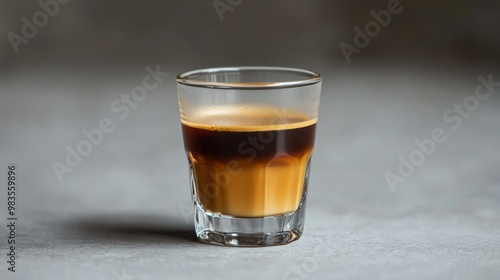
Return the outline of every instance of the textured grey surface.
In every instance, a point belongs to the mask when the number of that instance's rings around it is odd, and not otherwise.
[[[190,205],[187,165],[183,152],[173,77],[164,82],[122,121],[110,108],[112,102],[141,81],[146,72],[139,69],[129,76],[108,76],[91,73],[69,73],[35,72],[2,77],[0,85],[0,179],[0,220],[6,224],[6,172],[8,164],[15,163],[19,171],[18,208],[18,260],[15,273],[8,272],[6,261],[6,226],[1,227],[0,279],[138,279],[466,279],[498,279],[500,265],[500,87],[454,131],[443,119],[444,112],[474,93],[478,75],[488,76],[488,71],[451,72],[440,69],[388,67],[386,71],[373,67],[339,73],[324,69],[325,78],[307,210],[306,229],[302,239],[289,245],[265,248],[226,248],[200,244],[195,239],[191,220],[184,210]],[[116,127],[72,173],[64,174],[64,182],[58,182],[50,164],[54,161],[64,162],[66,144],[73,147],[84,138],[80,131],[97,128],[100,119],[111,118]],[[383,177],[385,171],[396,172],[399,154],[407,157],[415,148],[414,139],[429,138],[434,128],[442,128],[448,137],[404,183],[397,184],[393,193]],[[500,80],[500,75],[493,74],[494,80]]]

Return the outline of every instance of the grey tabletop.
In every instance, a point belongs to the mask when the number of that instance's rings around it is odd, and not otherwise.
[[[0,279],[106,279],[110,280],[195,279],[498,279],[500,272],[500,85],[487,80],[500,81],[500,74],[486,71],[446,71],[442,69],[391,67],[384,69],[373,66],[340,73],[325,68],[315,152],[313,159],[304,235],[297,241],[285,246],[258,248],[231,248],[206,245],[196,242],[191,214],[187,162],[183,149],[175,90],[174,73],[165,78],[141,101],[128,106],[123,100],[148,72],[141,68],[127,76],[45,71],[35,71],[1,77],[0,90],[0,202],[1,236]],[[81,131],[98,129],[103,121],[113,128],[79,160],[65,157],[87,137]],[[11,164],[16,167],[16,208],[13,216],[9,215],[7,201],[8,168]],[[10,223],[9,217],[15,217],[15,272],[8,271]],[[116,105],[126,106],[129,113],[117,112]]]

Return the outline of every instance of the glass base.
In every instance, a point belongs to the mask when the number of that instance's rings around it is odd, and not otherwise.
[[[212,213],[204,210],[199,204],[195,202],[195,228],[197,237],[201,242],[218,245],[231,246],[245,246],[250,247],[261,246],[282,245],[287,244],[300,238],[304,229],[305,207],[305,193],[297,211],[277,216],[272,216],[260,218],[240,218]]]

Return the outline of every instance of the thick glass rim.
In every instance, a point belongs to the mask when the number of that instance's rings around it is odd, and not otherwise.
[[[191,86],[218,89],[274,89],[300,87],[315,84],[321,82],[322,78],[322,75],[316,72],[308,70],[296,68],[282,67],[254,66],[244,66],[242,67],[221,67],[207,68],[190,71],[180,74],[176,78],[176,82],[179,84]],[[303,75],[304,79],[299,79],[280,81],[252,82],[216,82],[199,80],[195,79],[201,75],[205,75],[221,73],[233,73],[246,72],[244,71],[279,72]]]

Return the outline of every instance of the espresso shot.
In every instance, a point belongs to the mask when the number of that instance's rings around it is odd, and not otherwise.
[[[189,178],[194,214],[194,228],[199,241],[209,244],[244,247],[266,246],[287,244],[300,238],[304,230],[311,158],[314,148],[316,125],[318,118],[322,75],[316,72],[295,68],[258,66],[243,66],[200,69],[183,73],[176,77],[180,118],[185,150],[189,164]]]
[[[202,109],[191,121],[181,120],[186,152],[193,172],[195,194],[202,208],[212,213],[244,218],[252,218],[286,214],[297,210],[302,197],[310,159],[314,146],[316,123],[317,119],[298,112],[284,111],[274,108],[243,106]]]

